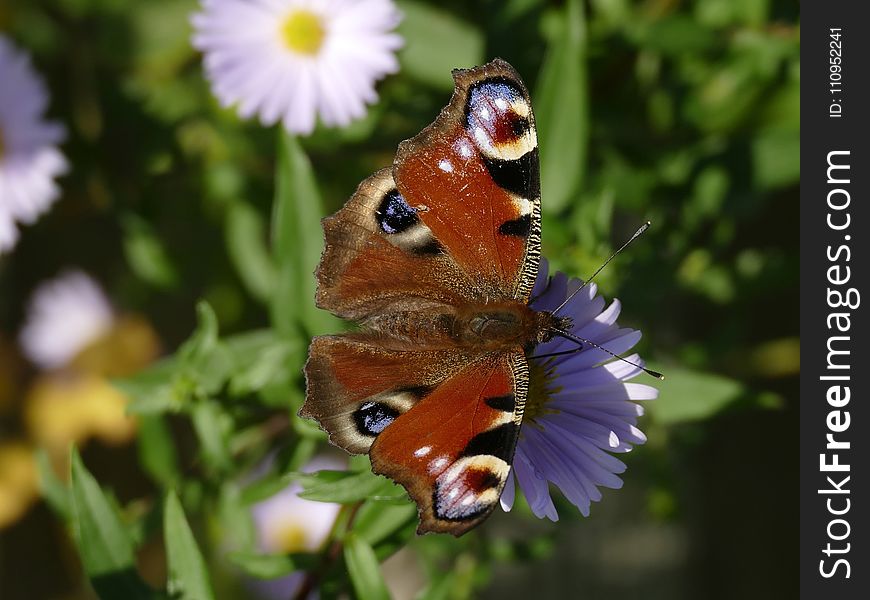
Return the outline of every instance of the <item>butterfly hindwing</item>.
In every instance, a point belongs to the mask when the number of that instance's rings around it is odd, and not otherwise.
[[[331,442],[354,454],[366,453],[379,433],[400,415],[407,411],[439,384],[464,366],[470,357],[454,351],[438,350],[400,350],[387,348],[365,333],[314,337],[309,352],[309,358],[304,368],[307,384],[307,398],[299,416],[316,419],[329,434]]]
[[[375,440],[370,451],[373,470],[403,485],[418,505],[420,520],[418,532],[443,532],[460,535],[478,524],[495,508],[509,474],[527,393],[528,367],[522,350],[512,353],[485,355],[470,363],[437,386],[417,403],[390,423]]]
[[[528,366],[522,351],[472,357],[453,351],[389,351],[361,334],[315,337],[305,369],[309,396],[299,416],[316,419],[327,432],[331,442],[353,453],[370,453],[374,472],[387,476],[404,486],[418,505],[420,514],[420,532],[436,531],[460,535],[484,519],[495,506],[508,476],[527,394]]]

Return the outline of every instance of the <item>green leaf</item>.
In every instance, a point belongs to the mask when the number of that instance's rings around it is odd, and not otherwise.
[[[228,253],[240,278],[248,291],[256,298],[264,302],[268,301],[272,296],[277,278],[276,268],[265,244],[266,228],[263,218],[255,208],[246,202],[232,202],[225,215],[225,232]]]
[[[180,479],[177,456],[174,443],[170,432],[162,417],[158,415],[142,415],[139,420],[139,429],[137,438],[139,462],[148,474],[153,478],[155,482],[165,487],[170,487],[176,484]]]
[[[681,57],[688,53],[699,55],[707,51],[722,40],[714,31],[700,24],[692,16],[680,14],[644,22],[638,26],[630,29],[629,39],[645,49],[657,51],[667,55]]]
[[[416,600],[448,600],[451,598],[454,586],[456,582],[456,576],[451,573],[449,573],[430,581],[429,585],[425,588],[416,596]]]
[[[264,476],[244,488],[241,493],[240,501],[245,504],[252,504],[260,502],[267,499],[286,488],[298,479],[298,473],[284,473]]]
[[[144,415],[189,409],[194,405],[190,400],[198,396],[216,393],[229,381],[229,390],[232,395],[239,396],[260,391],[266,387],[278,384],[286,386],[299,376],[302,347],[294,340],[281,339],[271,330],[256,330],[218,340],[216,318],[208,303],[198,305],[199,325],[175,356],[164,360],[151,367],[125,379],[112,382],[133,400],[127,408],[132,413]]]
[[[407,41],[399,54],[399,61],[403,72],[423,83],[448,91],[453,90],[452,68],[469,68],[484,63],[485,40],[481,31],[468,23],[437,7],[414,1],[405,0],[397,3],[404,16],[397,32]]]
[[[397,494],[395,490],[398,486],[386,479],[370,472],[350,473],[342,471],[330,471],[325,470],[310,474],[302,474],[299,478],[304,488],[299,497],[309,500],[325,502],[335,502],[345,504],[366,499],[370,496],[393,496]]]
[[[581,184],[585,168],[588,134],[588,109],[585,48],[586,40],[586,30],[583,4],[578,0],[568,0],[565,17],[560,23],[562,29],[549,45],[537,85],[534,98],[536,122],[540,152],[543,210],[556,214],[569,203]]]
[[[772,131],[761,134],[753,140],[751,148],[752,166],[755,179],[759,188],[763,189],[781,187],[797,183],[800,178],[800,131]]]
[[[228,428],[225,418],[217,404],[212,401],[203,400],[196,403],[191,414],[192,422],[200,444],[203,461],[212,473],[222,472],[228,469],[232,463],[228,448],[227,439]]]
[[[215,312],[206,301],[199,301],[196,306],[197,318],[197,328],[191,336],[180,348],[178,352],[180,373],[194,379],[206,394],[214,393],[220,389],[226,381],[232,369],[231,358],[226,348],[218,338],[218,322]]]
[[[315,565],[319,555],[302,553],[289,555],[261,554],[249,552],[232,552],[227,556],[231,561],[242,569],[248,574],[259,579],[272,579],[282,577],[297,571],[308,569]]]
[[[292,471],[298,471],[311,460],[318,448],[316,440],[309,438],[300,438],[289,444],[278,454],[278,461],[284,466],[285,470]]]
[[[201,301],[196,305],[197,321],[197,328],[188,340],[179,348],[178,355],[183,364],[196,365],[213,352],[218,344],[218,324],[215,312],[207,302]]]
[[[392,505],[369,501],[364,503],[358,512],[355,520],[353,530],[370,544],[374,546],[403,529],[409,529],[408,533],[410,537],[416,527],[417,507],[405,494],[404,503]]]
[[[276,458],[275,463],[278,468],[274,471],[266,474],[245,486],[241,493],[241,502],[248,504],[260,502],[283,490],[299,479],[299,473],[295,472],[308,463],[317,449],[317,442],[310,438],[296,438],[293,442],[279,452]]]
[[[344,539],[344,557],[354,590],[357,598],[368,600],[388,600],[390,596],[382,576],[377,558],[371,546],[359,536],[350,531]]]
[[[261,391],[267,387],[278,386],[288,386],[300,377],[304,347],[298,339],[285,339],[272,329],[261,329],[231,336],[223,340],[233,363],[233,371],[229,382],[230,392],[234,395],[241,395]]]
[[[74,448],[71,461],[71,479],[73,514],[73,531],[83,566],[95,590],[101,598],[151,598],[150,590],[138,576],[135,569],[134,549],[127,532],[112,504],[104,494],[96,481],[83,464],[78,453]]]
[[[319,426],[316,422],[310,419],[300,417],[296,414],[291,414],[291,424],[295,433],[302,437],[318,440],[327,440],[327,435]]]
[[[657,399],[644,404],[655,421],[667,425],[707,419],[749,394],[747,389],[741,382],[718,375],[676,367],[649,366],[665,374],[666,380],[653,384],[660,391]]]
[[[147,222],[139,217],[131,215],[122,220],[125,231],[124,244],[124,251],[128,262],[133,272],[141,279],[159,288],[168,288],[173,287],[178,283],[179,277],[158,236]]]
[[[218,512],[221,530],[226,532],[224,543],[235,550],[253,552],[256,542],[256,533],[250,505],[243,501],[242,494],[237,483],[231,481],[223,483],[220,491],[218,507]]]
[[[164,537],[166,545],[168,574],[167,588],[173,598],[185,600],[208,600],[214,598],[206,566],[185,516],[180,502],[175,493],[171,492],[167,495],[164,510]]]
[[[42,496],[53,511],[65,520],[69,520],[72,512],[70,493],[66,485],[57,477],[47,452],[43,449],[39,449],[36,453],[36,464],[38,472],[40,489]]]
[[[297,340],[277,339],[270,330],[268,339],[254,348],[230,349],[234,360],[234,370],[229,382],[230,395],[241,396],[260,391],[268,386],[282,382],[290,383],[300,375],[302,357],[302,347]]]
[[[339,328],[339,321],[326,312],[317,309],[314,303],[315,293],[315,269],[319,261],[323,246],[323,239],[320,221],[323,215],[320,192],[316,183],[311,164],[297,138],[281,129],[279,141],[275,197],[272,220],[273,253],[278,272],[278,280],[272,297],[271,308],[272,323],[284,337],[297,337],[300,324],[311,334],[325,333]]]
[[[178,362],[173,356],[159,362],[129,377],[121,379],[113,379],[111,383],[132,400],[127,407],[128,412],[139,415],[156,414],[179,409],[182,399],[178,393],[174,383],[175,374],[178,369]]]

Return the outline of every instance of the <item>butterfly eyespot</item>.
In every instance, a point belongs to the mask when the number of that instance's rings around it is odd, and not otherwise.
[[[410,206],[395,188],[386,193],[379,206],[376,211],[376,217],[378,224],[383,231],[388,234],[395,234],[404,232],[419,223],[419,219],[416,209]]]
[[[510,468],[508,463],[497,457],[486,455],[479,455],[460,459],[438,477],[433,490],[433,510],[439,518],[450,521],[465,521],[472,520],[488,512],[499,498],[500,491],[509,473]]]
[[[362,404],[353,414],[353,419],[360,434],[370,436],[377,436],[399,416],[399,411],[383,403],[369,401]]]
[[[473,131],[475,127],[482,126],[492,133],[495,141],[504,141],[497,138],[509,134],[510,122],[516,118],[523,119],[529,115],[528,105],[521,90],[512,82],[505,78],[499,77],[484,80],[476,83],[469,90],[466,108],[466,124],[469,130]]]
[[[515,161],[528,154],[538,146],[531,118],[531,109],[522,91],[514,82],[502,77],[483,80],[473,85],[469,90],[465,111],[465,126],[483,158],[489,160]]]
[[[530,123],[528,118],[519,115],[515,114],[510,115],[509,121],[509,125],[514,137],[517,138],[527,133],[530,128]]]

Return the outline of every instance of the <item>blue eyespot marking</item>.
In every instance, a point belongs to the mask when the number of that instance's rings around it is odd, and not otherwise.
[[[376,212],[376,220],[383,231],[388,234],[402,233],[419,222],[416,209],[407,204],[403,197],[396,188],[386,193]]]
[[[494,142],[499,143],[521,136],[527,131],[530,125],[528,119],[514,112],[514,105],[518,102],[525,102],[524,96],[516,84],[505,78],[494,78],[478,82],[469,91],[465,110],[466,126],[472,134],[481,127]]]
[[[377,436],[399,416],[399,412],[387,405],[382,403],[368,401],[362,404],[353,414],[353,418],[359,432],[364,435],[371,436]]]

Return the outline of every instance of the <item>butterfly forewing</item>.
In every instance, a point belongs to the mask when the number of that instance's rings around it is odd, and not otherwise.
[[[444,252],[430,230],[406,204],[396,188],[390,169],[383,169],[362,182],[354,195],[340,211],[324,220],[325,248],[317,273],[318,282],[317,305],[345,318],[360,320],[372,315],[422,309],[437,304],[455,306],[471,299],[466,296],[468,285],[455,285],[466,277],[448,253]]]
[[[482,67],[454,72],[455,90],[450,102],[435,121],[414,138],[400,144],[394,168],[394,177],[400,190],[411,206],[417,207],[421,220],[474,283],[477,297],[527,299],[537,273],[540,250],[540,185],[536,131],[528,93],[516,71],[507,63],[498,59]]]

